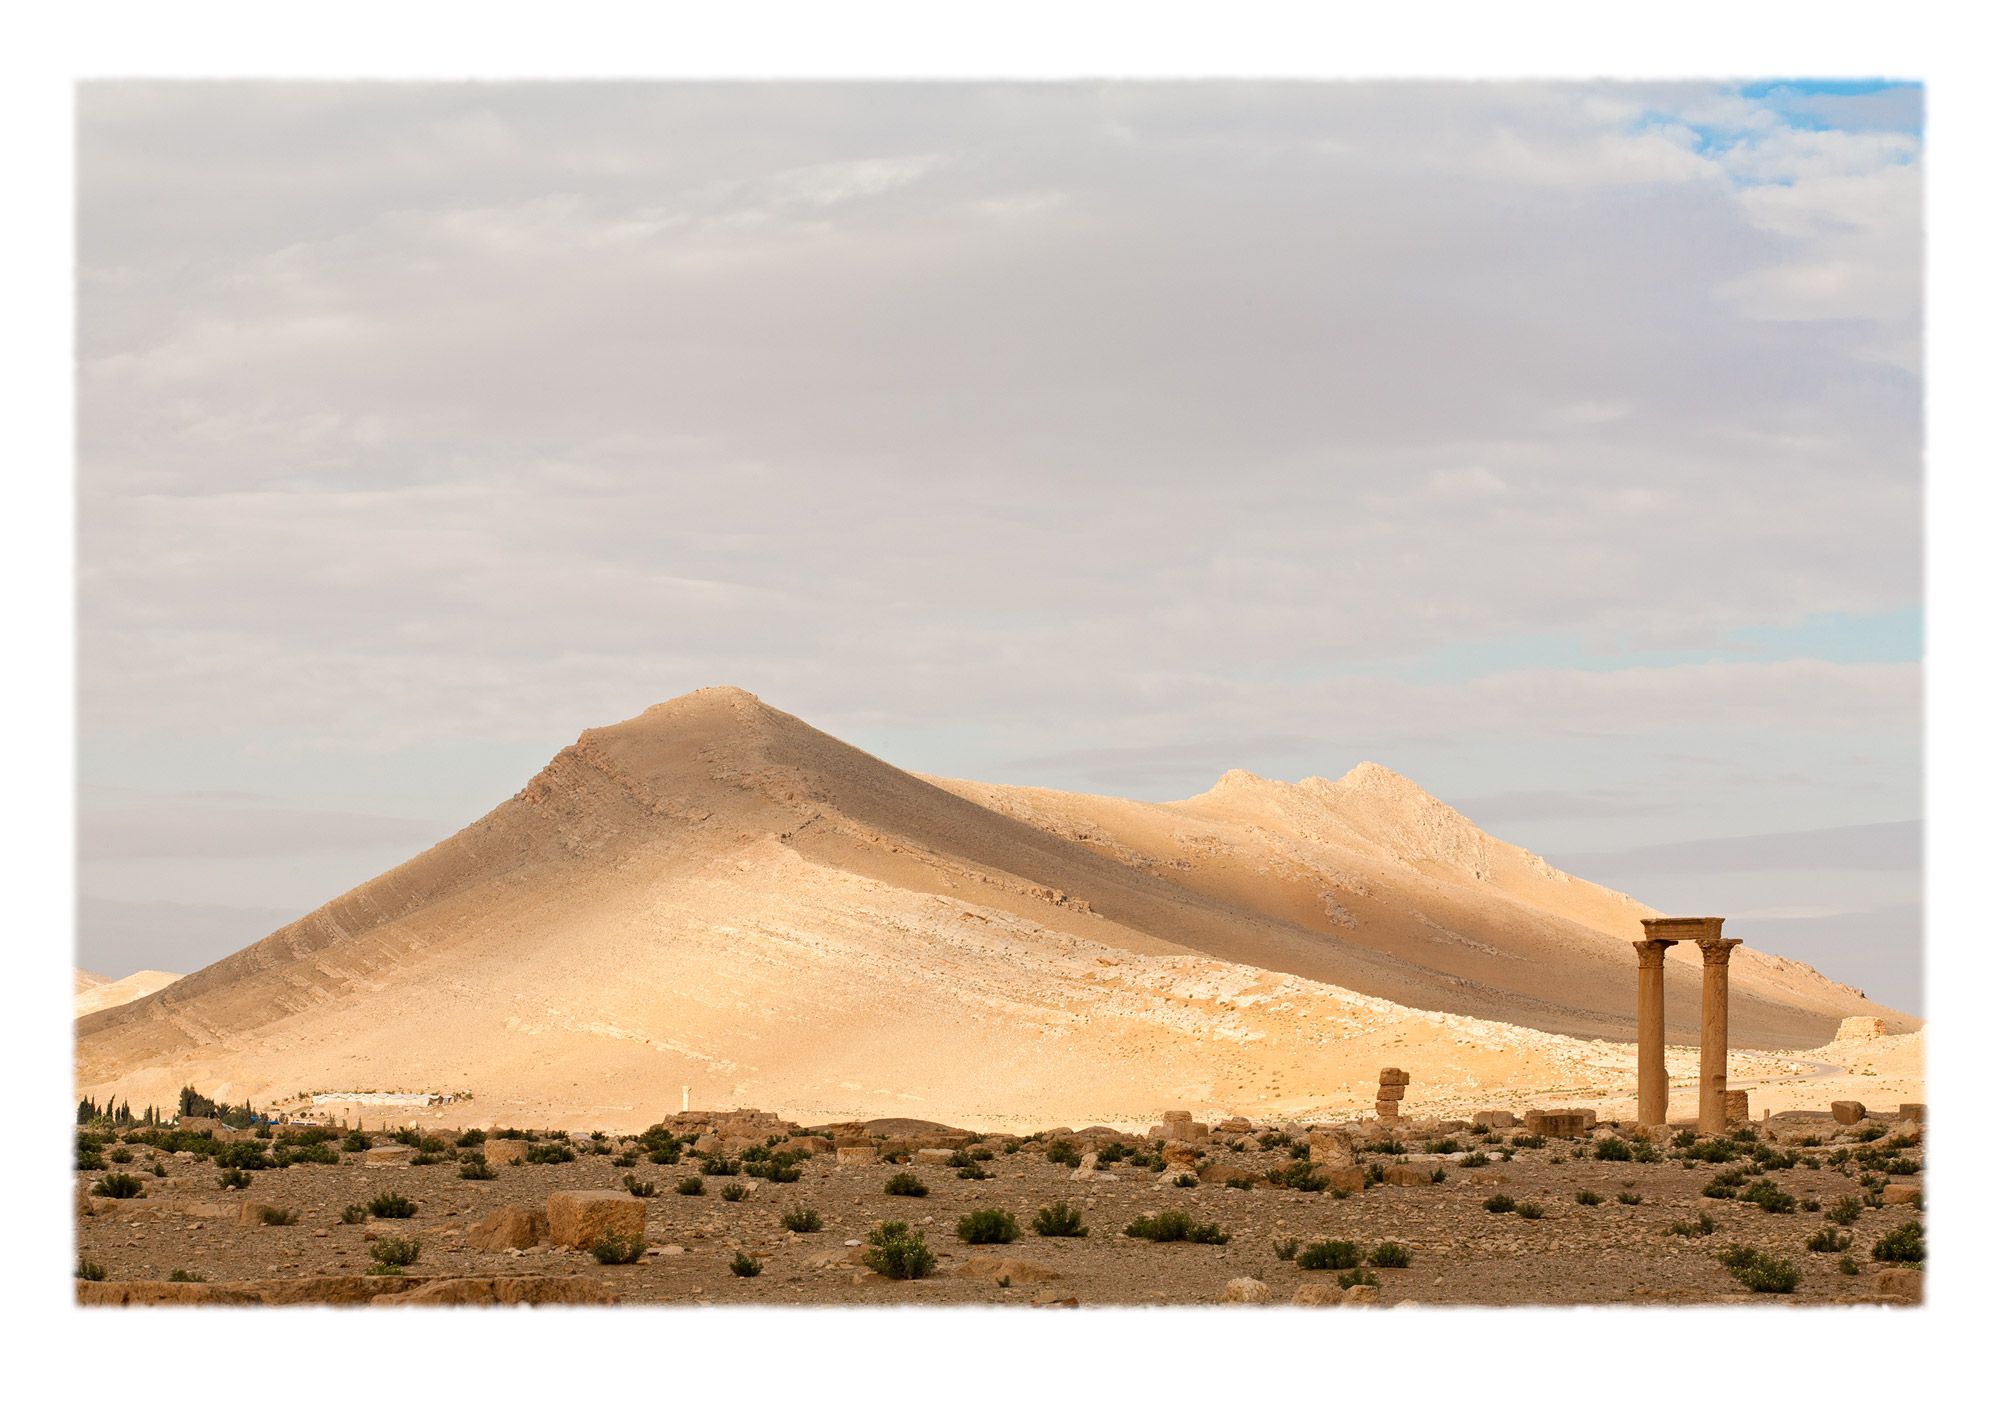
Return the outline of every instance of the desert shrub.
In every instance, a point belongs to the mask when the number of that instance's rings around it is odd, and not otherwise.
[[[925,1197],[929,1193],[927,1186],[914,1174],[906,1171],[893,1176],[884,1186],[884,1193],[891,1196],[910,1197]]]
[[[377,1218],[411,1218],[417,1211],[418,1205],[413,1201],[393,1191],[383,1191],[367,1201],[367,1208],[370,1215]]]
[[[1470,1169],[1488,1166],[1491,1162],[1490,1158],[1486,1152],[1476,1150],[1467,1153],[1461,1157],[1458,1163],[1460,1168]]]
[[[1891,1176],[1907,1176],[1917,1174],[1920,1168],[1915,1160],[1907,1156],[1899,1155],[1887,1161],[1883,1168],[1884,1173]],[[117,1163],[119,1152],[114,1151],[111,1158]]]
[[[1380,1243],[1373,1251],[1369,1260],[1372,1265],[1379,1268],[1398,1269],[1407,1269],[1411,1264],[1414,1254],[1407,1246],[1391,1241]]]
[[[1266,1174],[1266,1178],[1276,1186],[1306,1192],[1322,1192],[1328,1188],[1330,1181],[1326,1176],[1315,1172],[1315,1166],[1307,1160],[1298,1160],[1287,1165],[1271,1168]]]
[[[100,1264],[86,1257],[80,1257],[74,1275],[77,1279],[85,1281],[104,1281],[107,1275],[106,1269]]]
[[[1045,1151],[1045,1157],[1049,1163],[1075,1168],[1081,1164],[1081,1153],[1075,1145],[1065,1138],[1049,1143]]]
[[[1618,1202],[1622,1205],[1631,1206],[1636,1206],[1642,1203],[1641,1195],[1628,1189],[1620,1192],[1616,1197]]]
[[[1139,1152],[1119,1141],[1113,1141],[1099,1146],[1097,1151],[1100,1166],[1107,1166],[1119,1163]]]
[[[1630,1145],[1623,1139],[1614,1136],[1597,1139],[1594,1149],[1594,1158],[1604,1161],[1626,1162],[1632,1159],[1632,1150]]]
[[[1408,1151],[1400,1141],[1390,1138],[1364,1144],[1358,1148],[1358,1153],[1375,1153],[1398,1156],[1405,1155]]]
[[[260,1223],[266,1226],[296,1226],[301,1218],[298,1210],[265,1206],[259,1212]]]
[[[1429,1173],[1429,1182],[1435,1185],[1444,1183],[1447,1177],[1445,1169],[1441,1166],[1434,1166]]]
[[[1375,1274],[1365,1269],[1340,1272],[1335,1280],[1341,1289],[1348,1289],[1359,1286],[1379,1287],[1380,1283]]]
[[[1869,1122],[1853,1132],[1853,1137],[1857,1142],[1868,1143],[1879,1139],[1888,1133],[1885,1126],[1874,1122]]]
[[[1693,1220],[1678,1220],[1668,1226],[1666,1231],[1669,1235],[1682,1237],[1705,1236],[1714,1232],[1716,1226],[1711,1216],[1705,1212],[1699,1212]]]
[[[445,1162],[445,1156],[436,1153],[420,1151],[412,1155],[409,1164],[413,1166],[427,1166]]]
[[[164,1164],[156,1161],[150,1168],[149,1172],[157,1178],[164,1178],[168,1175]]]
[[[1356,1268],[1362,1261],[1362,1252],[1357,1244],[1343,1240],[1320,1240],[1304,1247],[1299,1253],[1296,1260],[1299,1267],[1310,1270],[1335,1270]]]
[[[107,1157],[111,1163],[122,1165],[130,1163],[132,1159],[132,1151],[124,1146],[119,1146],[110,1150]]]
[[[1484,1200],[1482,1207],[1489,1213],[1506,1213],[1514,1211],[1516,1203],[1512,1197],[1504,1193],[1497,1193]]]
[[[1460,1149],[1460,1145],[1455,1138],[1447,1136],[1427,1142],[1424,1147],[1426,1153],[1438,1155],[1446,1155],[1457,1153]]]
[[[956,1224],[956,1233],[961,1241],[973,1245],[1010,1244],[1019,1236],[1018,1224],[1012,1214],[998,1209],[984,1209],[971,1212],[961,1217]]]
[[[1844,1226],[1851,1226],[1861,1215],[1862,1205],[1859,1199],[1849,1194],[1836,1202],[1828,1212],[1828,1216],[1834,1223]]]
[[[1274,1254],[1280,1261],[1288,1263],[1295,1261],[1301,1248],[1300,1240],[1294,1237],[1285,1237],[1273,1240],[1272,1247]]]
[[[688,1175],[683,1177],[677,1182],[675,1193],[684,1196],[701,1196],[705,1190],[704,1180],[698,1175]]]
[[[349,1153],[360,1153],[371,1149],[371,1143],[365,1135],[358,1131],[353,1131],[344,1136],[340,1146],[343,1151]]]
[[[1926,1251],[1924,1229],[1920,1223],[1913,1221],[1897,1226],[1873,1245],[1871,1256],[1878,1261],[1902,1263],[1921,1263],[1925,1261]]]
[[[700,1157],[699,1166],[702,1175],[713,1177],[737,1176],[741,1171],[741,1166],[738,1161],[719,1155],[708,1155]]]
[[[1690,1142],[1687,1146],[1687,1157],[1703,1163],[1728,1163],[1737,1157],[1737,1147],[1729,1140],[1717,1136]]]
[[[253,1181],[248,1173],[239,1169],[227,1169],[218,1174],[218,1187],[227,1190],[240,1190],[247,1189]]]
[[[1193,1188],[1198,1186],[1199,1181],[1193,1173],[1184,1171],[1175,1175],[1173,1181],[1174,1187],[1185,1188]]]
[[[456,1143],[459,1149],[482,1147],[487,1135],[483,1130],[474,1128],[464,1131],[459,1136]]]
[[[323,1142],[308,1145],[287,1147],[273,1151],[274,1162],[281,1168],[294,1164],[310,1164],[335,1165],[340,1162],[339,1152]]]
[[[524,1157],[527,1164],[563,1164],[572,1162],[576,1159],[575,1153],[568,1145],[560,1142],[531,1143]]]
[[[763,1270],[761,1262],[747,1254],[739,1250],[730,1262],[730,1272],[738,1278],[753,1278],[760,1275]]]
[[[180,1283],[203,1283],[207,1281],[205,1275],[182,1268],[174,1268],[169,1275],[166,1281]]]
[[[628,1151],[619,1154],[613,1158],[612,1163],[614,1167],[627,1168],[635,1167],[637,1163],[637,1155]]]
[[[1798,1207],[1795,1197],[1780,1189],[1768,1180],[1761,1179],[1741,1190],[1740,1201],[1755,1204],[1766,1213],[1791,1213]]]
[[[1858,1276],[1861,1270],[1852,1255],[1844,1252],[1837,1265],[1837,1271],[1846,1276]]]
[[[1578,1204],[1586,1206],[1595,1206],[1601,1204],[1602,1196],[1588,1189],[1576,1191],[1575,1200]]]
[[[643,1236],[608,1233],[598,1239],[589,1250],[600,1265],[626,1265],[634,1263],[644,1254],[647,1246]]]
[[[1079,1238],[1087,1236],[1088,1230],[1083,1221],[1083,1213],[1063,1200],[1039,1209],[1033,1222],[1033,1227],[1038,1235],[1046,1237]]]
[[[1536,1220],[1543,1217],[1545,1211],[1540,1204],[1530,1201],[1520,1201],[1515,1204],[1514,1211],[1517,1216],[1525,1220]]]
[[[121,1200],[140,1196],[144,1191],[143,1181],[130,1173],[115,1172],[107,1174],[92,1186],[91,1191],[94,1195]]]
[[[1852,1235],[1829,1225],[1808,1236],[1804,1244],[1808,1251],[1822,1253],[1844,1252],[1850,1248],[1852,1243]]]
[[[624,1186],[631,1195],[642,1198],[654,1197],[657,1191],[657,1185],[652,1181],[642,1181],[633,1176],[627,1176],[624,1182]]]
[[[1546,1144],[1546,1137],[1539,1135],[1530,1134],[1514,1141],[1515,1148],[1536,1149],[1544,1148]]]
[[[1247,1176],[1235,1175],[1224,1180],[1225,1186],[1231,1189],[1246,1191],[1254,1188],[1254,1180]]]
[[[214,1152],[214,1162],[220,1166],[252,1170],[268,1169],[274,1167],[263,1142],[251,1140],[241,1140],[224,1144]]]
[[[1729,1245],[1717,1257],[1725,1269],[1750,1291],[1768,1293],[1790,1293],[1796,1289],[1800,1274],[1796,1265],[1744,1245]]]
[[[808,1207],[796,1206],[784,1211],[781,1217],[781,1224],[788,1231],[794,1233],[816,1233],[822,1231],[823,1223],[817,1211]]]
[[[723,1186],[719,1192],[720,1196],[725,1202],[734,1203],[739,1202],[746,1197],[749,1192],[748,1187],[738,1182],[732,1182]]]
[[[398,1269],[416,1261],[423,1245],[417,1239],[399,1236],[386,1236],[373,1240],[369,1250],[376,1263]]]
[[[365,1206],[360,1204],[351,1204],[343,1208],[340,1221],[346,1225],[353,1225],[362,1223],[368,1215]]]
[[[1257,1142],[1260,1148],[1268,1150],[1287,1144],[1287,1138],[1282,1132],[1268,1131],[1258,1135]]]
[[[891,1221],[880,1224],[870,1232],[863,1262],[873,1271],[898,1280],[920,1279],[935,1270],[936,1258],[928,1248],[921,1231],[912,1232],[904,1222]]]
[[[459,1173],[461,1179],[472,1181],[490,1181],[497,1177],[497,1172],[481,1158],[474,1158],[461,1163]]]
[[[1167,1210],[1155,1215],[1143,1215],[1130,1223],[1124,1231],[1126,1236],[1158,1242],[1189,1242],[1201,1244],[1223,1244],[1229,1242],[1229,1236],[1212,1223],[1197,1223],[1185,1211]]]

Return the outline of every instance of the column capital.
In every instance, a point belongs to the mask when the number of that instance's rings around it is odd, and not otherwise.
[[[1642,968],[1663,968],[1664,953],[1677,940],[1657,939],[1635,940],[1632,945],[1638,957],[1638,966]]]
[[[1742,939],[1716,939],[1699,941],[1698,945],[1702,952],[1705,966],[1727,967],[1730,953],[1742,943]]]

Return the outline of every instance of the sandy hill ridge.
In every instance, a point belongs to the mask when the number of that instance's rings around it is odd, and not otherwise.
[[[792,1114],[908,1113],[1005,1127],[1011,1117],[1144,1115],[1173,1094],[1250,1110],[1321,1103],[1350,1084],[1342,1044],[1394,1027],[1450,1045],[1448,1013],[1491,1019],[1482,1035],[1521,1053],[1525,1028],[1613,1038],[1629,1035],[1636,905],[1495,840],[1396,774],[1375,766],[1291,785],[1234,773],[1190,801],[1157,804],[921,778],[894,768],[732,688],[698,691],[578,738],[513,798],[449,839],[213,966],[78,1024],[78,1087],[169,1099],[184,1080],[221,1094],[275,1097],[310,1089],[461,1090],[502,1112],[656,1116],[686,1083],[702,1105],[739,1100]],[[1819,1045],[1865,1001],[1798,965],[1747,957],[1737,966],[1736,1036],[1761,1045]],[[1687,1040],[1695,1019],[1692,963],[1675,959],[1669,1025]]]
[[[79,969],[79,989],[75,997],[75,1015],[79,1017],[120,1005],[151,994],[177,981],[184,975],[158,970],[141,970],[114,981]],[[87,986],[83,985],[83,978],[95,978],[99,980]]]

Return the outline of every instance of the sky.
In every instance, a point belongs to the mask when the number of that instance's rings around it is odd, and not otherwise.
[[[429,845],[507,798],[579,731],[725,681],[909,770],[1163,800],[1195,794],[1231,767],[1290,780],[1384,762],[1504,837],[1670,913],[1723,914],[1746,943],[1804,960],[1898,1008],[1922,1010],[1922,90],[1905,83],[582,84],[84,83],[78,95],[79,962],[103,973],[200,967]]]

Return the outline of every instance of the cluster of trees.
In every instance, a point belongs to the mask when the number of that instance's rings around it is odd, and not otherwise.
[[[236,1105],[218,1102],[201,1094],[192,1087],[184,1085],[179,1094],[179,1116],[200,1118],[214,1118],[227,1125],[240,1128],[254,1124],[269,1124],[268,1120],[258,1114],[248,1102]]]
[[[155,1107],[148,1105],[143,1112],[135,1114],[128,1102],[119,1102],[115,1096],[101,1106],[92,1098],[86,1097],[78,1103],[76,1124],[84,1125],[101,1122],[120,1126],[138,1123],[150,1126],[160,1123]]]

